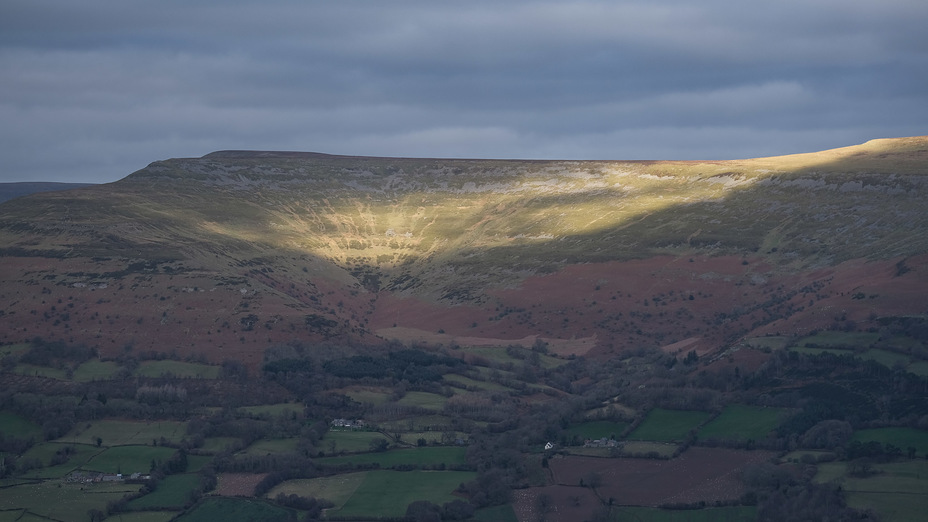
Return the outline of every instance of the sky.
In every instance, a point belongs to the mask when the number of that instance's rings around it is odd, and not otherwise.
[[[235,149],[308,151],[350,155],[424,157],[625,160],[636,159],[734,159],[816,151],[860,143],[873,138],[928,135],[928,2],[921,0],[841,0],[521,1],[396,1],[1,0],[0,17],[0,181],[113,182],[157,160]]]

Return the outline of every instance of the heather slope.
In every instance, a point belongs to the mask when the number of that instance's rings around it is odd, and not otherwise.
[[[698,337],[704,350],[722,349],[748,333],[820,327],[841,318],[924,313],[928,219],[923,203],[928,187],[928,137],[884,140],[813,154],[719,162],[519,161],[343,157],[320,154],[234,151],[156,162],[116,183],[66,192],[33,195],[0,205],[0,253],[4,254],[1,306],[10,325],[1,343],[41,334],[86,340],[113,351],[128,343],[254,361],[267,345],[296,339],[373,342],[395,325],[452,335],[500,339],[593,339],[599,350],[616,350],[643,343],[663,345]],[[862,291],[873,299],[851,299]]]

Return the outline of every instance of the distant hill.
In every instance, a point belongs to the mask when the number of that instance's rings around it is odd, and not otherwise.
[[[748,337],[768,334],[795,335],[838,324],[873,325],[881,317],[928,313],[928,136],[870,141],[860,145],[816,153],[732,161],[515,161],[353,157],[293,152],[224,151],[199,157],[158,161],[120,181],[76,191],[34,194],[0,206],[1,304],[1,343],[42,336],[84,341],[111,355],[127,347],[201,354],[210,359],[234,358],[255,365],[268,345],[298,340],[348,344],[397,339],[408,341],[530,344],[540,338],[562,353],[593,357],[649,345],[710,354],[727,350]]]
[[[39,192],[60,191],[90,186],[93,184],[79,183],[38,182],[13,182],[11,183],[0,183],[0,203],[19,197]]]

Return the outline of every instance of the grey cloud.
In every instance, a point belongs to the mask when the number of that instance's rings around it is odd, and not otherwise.
[[[366,155],[555,158],[721,158],[790,153],[850,144],[877,137],[923,134],[928,115],[928,41],[922,34],[928,18],[928,4],[919,1],[789,0],[772,3],[663,1],[361,2],[287,1],[214,3],[201,1],[7,0],[0,8],[0,151],[7,160],[0,179],[114,180],[158,158],[201,155],[219,148],[291,149]]]

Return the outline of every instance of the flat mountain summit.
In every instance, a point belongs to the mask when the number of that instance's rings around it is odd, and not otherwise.
[[[88,344],[107,356],[131,349],[193,354],[217,362],[230,358],[256,366],[267,347],[291,342],[327,343],[342,350],[394,340],[410,343],[531,344],[540,339],[557,355],[596,357],[644,346],[729,356],[748,365],[762,354],[741,349],[746,338],[767,335],[800,335],[819,328],[877,326],[882,317],[923,316],[928,310],[928,137],[874,140],[860,145],[809,154],[727,161],[567,161],[373,158],[298,152],[220,151],[202,157],[157,161],[115,183],[23,197],[0,205],[0,343],[17,342],[38,336]]]

